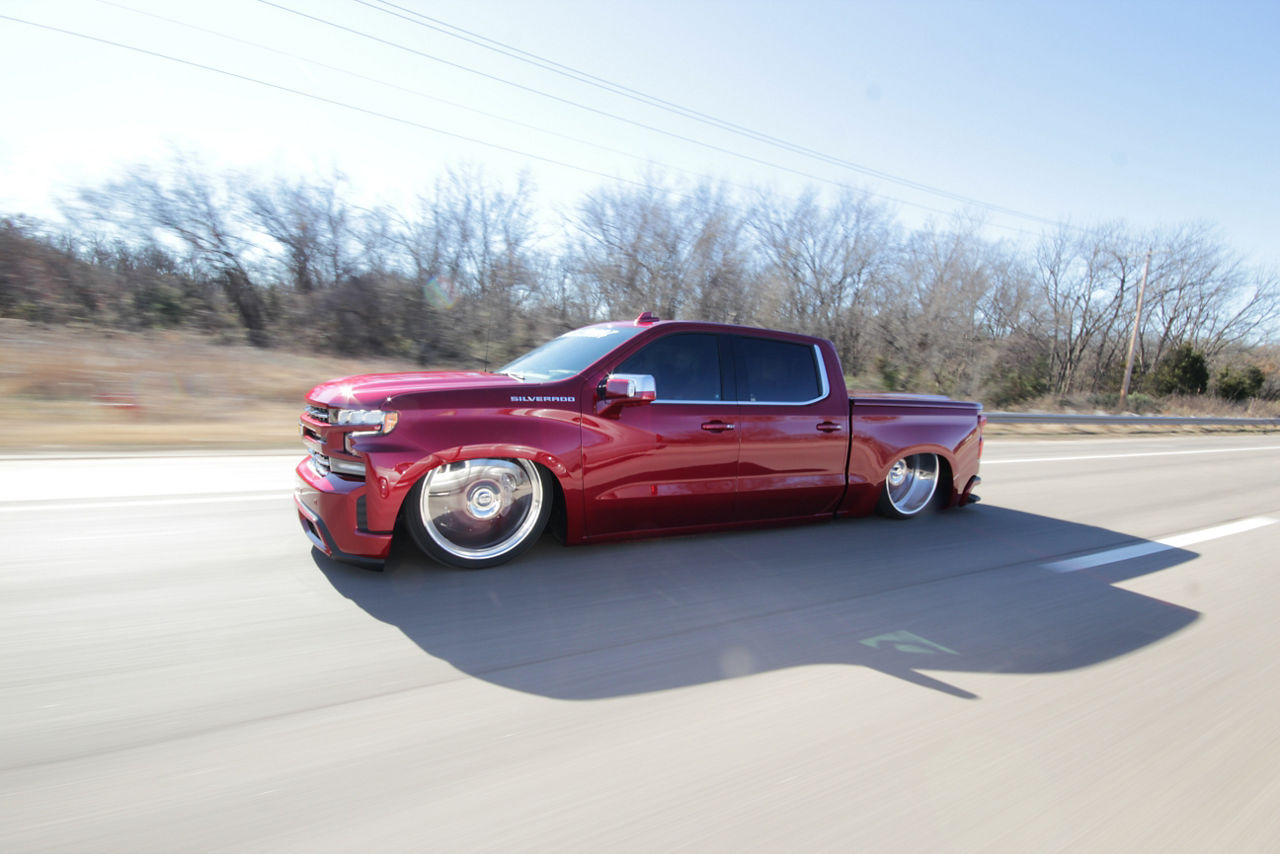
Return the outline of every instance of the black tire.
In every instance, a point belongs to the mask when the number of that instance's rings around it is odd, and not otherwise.
[[[937,454],[924,453],[906,456],[894,462],[886,476],[876,510],[885,517],[897,519],[906,519],[918,516],[933,504],[942,474],[942,468]]]
[[[554,486],[550,472],[532,461],[524,459],[476,459],[443,465],[427,473],[410,492],[406,500],[404,517],[411,536],[424,553],[443,564],[464,569],[478,569],[499,565],[513,559],[533,545],[543,533],[552,510]]]

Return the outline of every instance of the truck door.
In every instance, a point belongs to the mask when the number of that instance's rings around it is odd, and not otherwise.
[[[738,458],[737,406],[729,381],[729,346],[726,336],[708,333],[674,333],[656,339],[611,369],[611,373],[653,376],[657,398],[649,403],[625,406],[584,424],[583,454],[587,536],[724,523],[733,520]]]
[[[848,444],[849,403],[841,388],[832,390],[820,350],[812,344],[736,334],[732,339],[739,406],[738,431],[740,438],[737,505],[740,520],[803,518],[833,512],[843,495]]]

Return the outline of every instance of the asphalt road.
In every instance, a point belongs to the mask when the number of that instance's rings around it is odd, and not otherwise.
[[[288,500],[295,454],[0,460],[0,851],[1012,851],[1280,851],[1280,435],[989,441],[980,506],[905,523],[871,520],[568,549],[548,540],[513,565],[475,574],[446,570],[399,548],[383,573],[344,567],[311,552]]]

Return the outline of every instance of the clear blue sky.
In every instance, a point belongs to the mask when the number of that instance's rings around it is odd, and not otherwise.
[[[881,173],[1042,218],[1084,224],[1119,218],[1138,230],[1195,221],[1213,222],[1223,240],[1256,264],[1280,268],[1280,2],[849,2],[494,0],[393,0],[397,5],[627,87]],[[154,0],[2,0],[0,14],[135,46],[460,135],[467,140],[310,99],[195,67],[0,19],[0,212],[50,216],[71,187],[117,175],[132,162],[164,162],[175,148],[194,154],[210,165],[297,176],[343,171],[364,200],[403,204],[451,164],[474,163],[503,183],[527,168],[547,206],[568,205],[610,175],[636,179],[649,162],[679,178],[693,174],[796,193],[803,185],[851,184],[900,201],[899,214],[908,225],[964,207],[953,199],[798,155],[583,85],[389,14],[378,0],[271,0],[282,6],[433,56],[434,60],[252,0],[177,3]],[[1043,228],[1039,222],[988,210],[989,235],[998,238]],[[129,7],[272,48],[274,53],[121,8]],[[699,145],[563,103],[574,102],[703,143]]]

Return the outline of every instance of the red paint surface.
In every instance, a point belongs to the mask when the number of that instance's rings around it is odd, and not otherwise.
[[[385,558],[406,495],[427,471],[446,462],[486,457],[528,458],[552,472],[564,499],[566,543],[614,539],[784,521],[870,514],[891,463],[903,455],[927,451],[940,455],[951,473],[949,502],[956,503],[977,471],[981,446],[980,405],[931,396],[847,394],[835,349],[825,340],[743,327],[672,321],[653,323],[577,375],[546,383],[522,382],[508,376],[478,372],[428,372],[357,376],[321,383],[306,396],[309,403],[323,407],[378,408],[399,412],[399,422],[391,434],[353,438],[355,455],[345,450],[345,434],[369,428],[330,425],[302,415],[304,445],[326,456],[364,465],[365,478],[319,473],[307,459],[298,466],[300,520],[325,551],[339,557]],[[764,405],[733,400],[690,403],[657,401],[620,403],[602,400],[597,388],[627,357],[661,336],[687,332],[768,337],[819,348],[829,392],[815,403]],[[357,502],[364,499],[365,528],[357,527]]]

